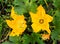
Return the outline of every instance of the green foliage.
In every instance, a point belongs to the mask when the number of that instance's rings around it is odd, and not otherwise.
[[[28,43],[35,44],[44,44],[43,40],[40,39],[40,34],[32,33],[33,34],[29,35],[28,34],[23,36],[22,40],[23,38],[23,44],[30,44]]]
[[[60,32],[60,11],[58,9],[56,12],[55,10],[54,20],[55,30],[57,30],[59,34],[60,34],[59,30]]]
[[[1,0],[0,1],[1,3]]]
[[[20,4],[21,0],[16,1],[18,0],[14,0],[14,3],[13,4],[17,6],[19,6],[21,3]]]
[[[28,35],[24,35],[22,38],[23,41],[22,44],[29,44],[31,40],[30,36]]]
[[[42,40],[41,35],[40,33],[34,33],[31,31],[32,29],[30,24],[32,24],[31,19],[29,19],[31,17],[29,15],[30,10],[30,11],[35,13],[37,11],[37,7],[41,4],[41,5],[43,5],[44,8],[45,8],[46,11],[49,15],[53,16],[53,22],[50,22],[50,26],[51,26],[50,29],[51,29],[51,36],[50,36],[51,38],[50,41],[52,41],[53,40],[52,44],[57,44],[57,40],[59,40],[60,41],[60,4],[59,3],[60,3],[60,0],[45,0],[45,1],[44,0],[18,0],[18,1],[17,0],[0,0],[0,41],[3,40],[4,38],[6,38],[4,41],[2,41],[2,44],[37,44],[38,43],[38,44],[45,44],[45,42]],[[14,9],[17,14],[21,15],[24,14],[25,17],[25,20],[28,22],[26,23],[28,25],[24,33],[21,35],[20,36],[10,36],[6,38],[6,37],[10,29],[12,29],[11,28],[7,26],[6,19],[10,19],[11,9],[13,5]],[[47,7],[46,3],[48,4],[48,7]],[[48,40],[45,40],[45,41],[48,41]],[[45,2],[45,1],[47,1]]]
[[[44,3],[45,5],[44,1],[45,0],[39,0],[38,3],[43,5]]]
[[[32,32],[31,37],[32,41],[31,39],[32,44],[37,44],[35,43],[40,44],[44,44],[42,40],[40,39],[41,35],[39,34],[33,33]]]
[[[58,9],[60,9],[60,0],[53,0],[53,5]]]
[[[1,44],[12,44],[10,42],[6,41],[3,43]]]
[[[16,43],[20,42],[21,38],[18,36],[11,36],[10,35],[9,40],[14,43],[15,42]]]
[[[2,31],[1,33],[2,29],[2,26],[3,20],[0,16],[0,40],[1,38],[2,33],[1,35]]]
[[[59,36],[60,32],[60,11],[58,9],[56,12],[55,10],[54,18],[53,22],[55,27],[54,31],[52,31],[52,36],[51,36],[53,40],[60,40],[60,34]]]
[[[32,0],[29,2],[29,0],[18,0],[20,1],[14,0],[14,4],[13,2],[15,9],[16,13],[21,14],[19,15],[26,13],[30,11],[35,12],[36,10],[37,4],[36,6],[35,0],[32,1]]]
[[[11,12],[11,10],[10,9],[6,9],[6,12]]]

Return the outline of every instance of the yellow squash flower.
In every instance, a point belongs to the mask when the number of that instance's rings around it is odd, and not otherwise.
[[[6,20],[7,24],[11,29],[12,27],[12,33],[11,31],[10,36],[15,36],[15,35],[19,36],[19,33],[21,35],[24,31],[26,28],[27,27],[26,22],[24,19],[24,16],[23,15],[19,15],[15,13],[14,8],[13,6],[11,12],[11,18],[12,16],[13,20]]]
[[[45,10],[42,6],[41,4],[37,9],[37,12],[36,13],[30,12],[29,11],[32,21],[33,24],[31,25],[33,29],[34,32],[38,32],[42,30],[44,31],[44,30],[48,32],[50,35],[51,32],[49,28],[49,21],[50,23],[53,19],[54,18],[49,15],[45,13]]]
[[[48,39],[49,40],[50,39],[50,35],[48,34],[42,34],[42,38],[43,40],[47,40]]]

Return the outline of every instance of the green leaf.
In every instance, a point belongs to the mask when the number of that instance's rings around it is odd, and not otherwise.
[[[18,0],[14,0],[13,4],[16,5],[18,5],[19,6],[21,2],[21,0],[16,1]]]
[[[39,0],[38,3],[43,5],[44,4],[45,4],[44,0]]]
[[[26,11],[24,6],[20,6],[18,7],[14,7],[14,9],[17,14],[21,15],[26,12]]]
[[[25,13],[26,13],[29,8],[29,0],[18,0],[20,1],[15,0],[14,2],[15,6],[14,4],[14,9],[17,14],[21,15]]]
[[[53,44],[57,44],[57,41],[55,40],[53,40]]]
[[[26,4],[30,3],[29,2],[29,0],[22,0],[22,2],[24,2]]]
[[[29,35],[27,34],[25,34],[22,38],[23,42],[21,43],[25,44],[29,44],[31,40]]]
[[[1,31],[2,33],[2,26],[0,26],[0,40],[2,36]]]
[[[60,10],[60,0],[53,0],[53,5],[58,9],[59,8]]]
[[[1,3],[2,0],[0,0]]]
[[[2,27],[1,25],[0,28],[0,32],[1,34]]]
[[[21,38],[18,36],[11,36],[10,35],[9,40],[16,43],[20,42]]]
[[[1,34],[2,27],[2,23],[0,23],[0,32]]]
[[[52,16],[55,14],[53,14],[54,12],[52,8],[46,12],[48,13],[48,14]]]
[[[35,3],[32,3],[30,7],[30,11],[36,13],[37,9],[36,10],[37,6]]]
[[[0,32],[1,34],[2,27],[1,25],[0,28]]]
[[[45,0],[48,2],[52,2],[52,0]]]
[[[19,43],[16,42],[11,44],[23,44],[21,43],[17,42]]]
[[[53,22],[55,26],[55,30],[58,31],[59,35],[60,33],[60,11],[57,10],[55,13]]]
[[[40,39],[40,43],[38,44],[45,44],[42,39],[41,41]]]
[[[36,1],[37,0],[31,0],[32,3]]]
[[[58,33],[56,31],[52,31],[51,36],[52,40],[57,40],[58,38]]]
[[[2,31],[2,26],[3,20],[0,16],[0,40],[2,35],[1,33]]]
[[[60,38],[59,33],[60,35],[60,11],[56,10],[58,11],[55,11],[54,18],[53,22],[55,27],[51,34],[52,34],[51,37],[53,40],[59,40]]]
[[[6,9],[6,12],[11,12],[11,9]]]
[[[23,43],[24,44],[31,44],[29,43],[33,44],[37,44],[36,43],[40,44],[44,44],[43,40],[40,39],[40,34],[33,33],[30,35],[26,34],[22,37]]]
[[[0,23],[3,23],[3,19],[0,15]]]
[[[13,44],[7,41],[6,41],[1,44]]]
[[[31,36],[31,40],[32,44],[38,43],[39,44],[44,44],[43,40],[40,39],[41,35],[36,33],[32,33]]]

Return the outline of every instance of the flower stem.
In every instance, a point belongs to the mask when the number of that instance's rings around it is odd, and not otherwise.
[[[45,3],[48,8],[48,4],[46,0],[44,0]]]

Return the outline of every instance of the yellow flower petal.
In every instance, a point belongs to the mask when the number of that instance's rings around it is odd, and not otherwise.
[[[19,36],[20,33],[18,29],[16,30],[12,30],[12,33],[11,31],[10,36],[17,36],[15,35]]]
[[[42,25],[42,29],[44,32],[44,30],[48,32],[50,35],[51,32],[49,28],[49,25],[50,24],[46,23]]]
[[[37,15],[31,12],[29,12],[31,17],[32,17],[31,20],[32,18],[32,22],[38,23],[39,19],[38,21],[39,17]]]
[[[16,19],[16,16],[19,15],[15,13],[14,8],[13,6],[11,12],[11,17],[14,19]]]
[[[11,32],[10,36],[16,36],[17,35],[18,36],[22,34],[25,30],[27,26],[26,23],[25,19],[24,21],[24,16],[23,15],[19,15],[14,12],[14,7],[12,7],[11,13],[11,17],[14,19],[10,21],[11,20],[6,20],[7,23],[10,28],[12,28],[12,32]]]
[[[50,35],[51,32],[49,28],[49,21],[50,23],[53,19],[54,18],[49,15],[45,13],[45,10],[42,6],[41,4],[37,9],[37,12],[35,13],[29,12],[33,23],[32,22],[32,27],[34,32],[38,32],[42,30],[44,30],[48,32]]]
[[[47,40],[48,39],[49,40],[50,39],[50,35],[48,34],[42,34],[42,38],[43,40]]]
[[[53,19],[54,18],[49,15],[47,14],[45,15],[47,22],[51,22]]]
[[[41,26],[40,28],[39,24],[34,23],[31,25],[33,29],[33,32],[37,32],[36,33],[40,31],[41,30]]]
[[[40,15],[38,14],[44,15],[45,14],[45,10],[42,6],[41,4],[37,9],[37,14]],[[42,11],[43,11],[43,12],[42,13]]]
[[[17,19],[17,16],[18,18],[22,18],[23,17],[24,18],[24,16],[23,15],[20,16],[19,14],[16,13],[14,10],[14,7],[13,6],[11,11],[11,16],[14,20]],[[22,16],[22,17],[21,16]]]
[[[14,21],[6,20],[7,23],[9,27],[13,27],[11,26],[15,24],[11,23]]]

